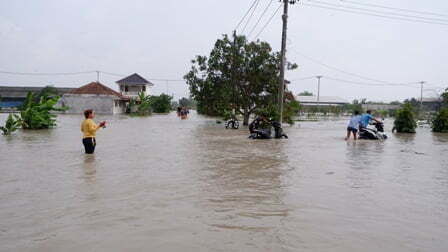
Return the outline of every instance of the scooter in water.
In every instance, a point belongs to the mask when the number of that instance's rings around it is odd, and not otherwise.
[[[367,127],[365,128],[360,128],[359,135],[358,139],[375,140],[384,140],[388,138],[386,134],[384,132],[384,124],[381,122],[376,122],[372,124],[375,128],[375,129]]]
[[[280,123],[276,121],[272,121],[268,122],[269,126],[264,128],[260,128],[261,123],[262,119],[258,118],[257,117],[249,126],[250,134],[249,138],[254,139],[270,139],[272,138],[272,134],[271,130],[273,126],[274,130],[274,138],[278,139],[283,138],[288,138],[288,136],[284,133]]]

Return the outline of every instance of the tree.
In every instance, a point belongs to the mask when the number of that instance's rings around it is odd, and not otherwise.
[[[315,95],[311,92],[305,90],[305,91],[302,92],[297,95],[299,96],[311,96]]]
[[[448,108],[444,108],[440,110],[432,120],[431,125],[433,133],[434,132],[448,133]]]
[[[45,129],[50,128],[56,126],[56,115],[51,113],[53,111],[63,111],[67,109],[66,107],[59,108],[55,107],[55,106],[60,98],[59,96],[53,97],[42,96],[39,101],[36,102],[34,93],[29,92],[23,104],[20,109],[20,122],[23,129]]]
[[[179,98],[179,106],[184,107],[188,107],[190,108],[194,106],[194,101],[192,99],[184,97],[183,96],[180,100]]]
[[[151,109],[152,107],[153,112],[158,113],[169,113],[171,110],[171,101],[173,97],[163,93],[159,96],[151,96],[150,99]]]
[[[248,42],[244,36],[238,36],[234,35],[232,42],[227,35],[223,35],[223,38],[217,40],[209,56],[197,56],[192,62],[193,65],[190,71],[184,76],[189,86],[192,97],[197,103],[197,111],[200,113],[215,116],[222,116],[227,111],[235,110],[236,113],[243,115],[244,119],[243,124],[248,125],[249,118],[257,109],[261,109],[276,103],[278,90],[280,62],[280,53],[271,51],[272,49],[268,43],[259,41],[252,42]],[[293,69],[298,68],[296,64],[287,63],[289,69]]]
[[[444,107],[448,107],[448,88],[444,90],[446,91],[445,92],[441,94],[441,95],[443,102]]]
[[[416,133],[415,129],[417,126],[415,119],[415,115],[413,111],[413,109],[410,103],[405,103],[401,109],[397,110],[396,115],[396,117],[394,123],[394,128],[397,132],[402,133]]]

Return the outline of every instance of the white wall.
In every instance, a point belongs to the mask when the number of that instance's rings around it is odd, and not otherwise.
[[[119,107],[115,109],[114,100],[118,98],[116,96],[102,95],[92,95],[84,94],[80,95],[76,94],[65,94],[58,103],[59,106],[67,106],[70,108],[64,113],[73,114],[82,114],[85,110],[89,109],[93,109],[96,114],[109,114],[120,113]]]

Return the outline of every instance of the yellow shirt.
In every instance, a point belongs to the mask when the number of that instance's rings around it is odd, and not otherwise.
[[[83,133],[83,138],[86,138],[95,137],[96,133],[96,131],[100,128],[99,125],[95,124],[95,122],[91,119],[86,119],[82,122],[81,126],[81,130]]]

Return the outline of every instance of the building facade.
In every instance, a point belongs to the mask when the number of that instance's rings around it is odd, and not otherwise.
[[[16,108],[22,105],[26,98],[28,93],[31,92],[37,94],[42,91],[45,87],[36,87],[14,86],[0,86],[0,108]],[[58,95],[62,95],[72,91],[75,88],[68,88],[54,87]]]
[[[118,84],[120,93],[121,95],[126,96],[132,98],[136,98],[140,92],[142,92],[146,95],[150,95],[149,88],[153,86],[154,84],[150,82],[138,74],[136,73],[135,73],[131,75],[116,82]]]
[[[94,110],[96,114],[116,114],[125,113],[129,102],[129,98],[98,82],[93,82],[76,89],[75,89],[68,93],[64,94],[58,104],[60,106],[67,106],[68,110],[64,113],[73,114],[82,114],[84,110],[90,109]]]

